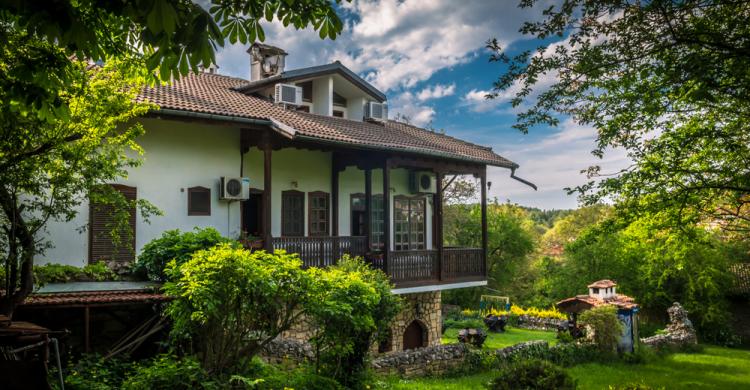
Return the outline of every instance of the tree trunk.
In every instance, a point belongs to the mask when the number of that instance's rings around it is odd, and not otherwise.
[[[34,238],[23,217],[21,208],[15,194],[9,193],[7,188],[0,186],[0,206],[10,224],[5,232],[7,237],[8,249],[6,260],[9,264],[10,275],[5,284],[5,293],[0,299],[0,313],[11,318],[17,305],[23,302],[33,289],[33,261],[35,253],[35,245]],[[20,276],[18,273],[20,265]]]

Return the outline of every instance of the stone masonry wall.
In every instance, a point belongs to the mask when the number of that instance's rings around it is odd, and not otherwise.
[[[391,337],[390,348],[387,352],[397,352],[403,350],[403,335],[406,328],[414,321],[418,321],[425,331],[424,337],[426,337],[426,347],[435,346],[440,345],[441,333],[441,291],[430,292],[407,294],[402,295],[403,303],[403,309],[396,317],[391,328]]]

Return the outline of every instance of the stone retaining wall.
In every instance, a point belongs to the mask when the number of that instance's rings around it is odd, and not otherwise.
[[[535,330],[556,331],[559,325],[560,325],[566,320],[547,318],[541,318],[524,315],[518,317],[518,323],[513,326],[520,328]]]
[[[404,377],[415,377],[429,375],[439,375],[454,371],[460,367],[464,363],[469,347],[464,344],[459,343],[457,344],[449,344],[409,350],[388,354],[377,358],[372,361],[372,366],[375,372],[382,374],[389,374],[400,375]]]

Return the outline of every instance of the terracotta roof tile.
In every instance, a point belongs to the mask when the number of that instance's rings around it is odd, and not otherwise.
[[[120,290],[118,291],[98,291],[40,294],[33,294],[26,299],[23,304],[25,306],[46,306],[96,304],[127,303],[140,303],[157,302],[169,300],[170,298],[158,292],[154,292],[146,290]]]
[[[477,145],[448,136],[414,126],[392,121],[388,121],[382,124],[357,121],[287,110],[259,97],[246,95],[233,89],[246,84],[247,80],[208,73],[188,75],[170,85],[166,85],[144,88],[137,100],[152,102],[166,109],[252,119],[275,120],[296,130],[295,138],[343,143],[354,146],[369,147],[431,155],[514,169],[519,165],[494,153],[491,148]]]
[[[604,280],[600,280],[593,283],[587,286],[589,288],[606,288],[618,286],[615,282],[611,280],[606,279]]]
[[[580,295],[562,300],[557,302],[556,306],[559,310],[564,311],[568,308],[574,307],[580,303],[592,307],[607,305],[609,304],[614,305],[619,308],[627,310],[632,309],[638,306],[634,298],[620,294],[616,294],[614,297],[603,300],[589,295]]]

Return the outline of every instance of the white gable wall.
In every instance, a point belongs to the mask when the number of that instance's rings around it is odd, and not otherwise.
[[[213,226],[225,236],[238,237],[240,228],[240,208],[237,202],[230,203],[218,200],[220,176],[239,176],[240,162],[240,137],[238,128],[151,119],[142,119],[146,132],[138,141],[145,151],[142,165],[132,170],[128,178],[118,183],[137,187],[138,198],[148,200],[162,211],[165,215],[151,217],[150,224],[144,223],[141,216],[137,214],[136,233],[136,249],[138,254],[146,243],[170,229],[191,230],[195,227]],[[73,223],[51,222],[48,226],[48,237],[54,246],[39,257],[40,263],[53,262],[81,266],[88,263],[88,232],[77,233],[76,228],[86,226],[88,219],[88,201],[79,206],[79,212]],[[187,187],[202,186],[210,188],[212,200],[210,216],[187,216]]]

